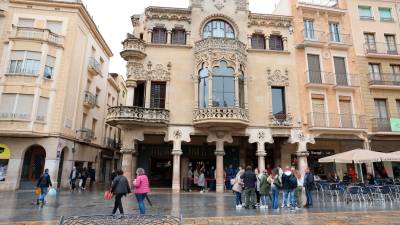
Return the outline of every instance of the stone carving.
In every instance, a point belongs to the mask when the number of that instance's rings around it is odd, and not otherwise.
[[[298,148],[297,152],[307,152],[307,143],[315,144],[314,136],[310,134],[304,134],[303,130],[299,128],[297,128],[291,130],[291,134],[288,142],[292,144],[298,143]]]
[[[147,64],[147,68],[148,69],[144,68],[143,64],[135,62],[128,62],[127,67],[127,75],[129,79],[136,80],[143,80],[162,81],[169,81],[170,79],[171,63],[168,63],[166,68],[161,64],[157,64],[154,68],[150,60]]]
[[[144,59],[146,57],[146,53],[145,52],[146,46],[144,41],[138,38],[137,38],[132,34],[127,33],[127,37],[123,42],[123,50],[121,53],[121,57],[125,59],[127,61],[140,59]]]
[[[286,68],[283,75],[281,71],[282,70],[276,70],[272,72],[273,71],[269,68],[268,67],[267,72],[268,85],[273,86],[289,86],[289,73],[287,69]]]
[[[236,6],[236,11],[244,11],[248,10],[248,0],[235,0]]]
[[[279,127],[289,127],[293,126],[293,115],[289,113],[287,114],[280,114],[274,115],[271,111],[269,116],[270,120],[270,126]]]
[[[250,128],[246,129],[246,135],[250,136],[249,137],[249,143],[257,143],[261,144],[268,143],[273,143],[274,141],[272,137],[272,133],[271,129],[265,129],[253,128]]]
[[[146,9],[145,13],[146,19],[153,20],[159,20],[178,21],[184,21],[190,23],[191,21],[191,10],[189,9],[172,8],[158,7],[150,7]],[[200,3],[200,7],[201,7],[201,3]],[[201,1],[203,0],[200,1],[198,2],[203,2]]]
[[[169,111],[165,109],[157,109],[145,108],[133,106],[118,106],[116,107],[112,107],[108,109],[106,120],[107,123],[118,123],[118,121],[127,121],[149,123],[158,123],[165,124],[169,123]]]
[[[273,15],[272,15],[252,14],[249,15],[249,20],[248,25],[251,26],[255,26],[274,27],[281,27],[288,28],[292,26],[293,17],[292,19],[292,17]]]
[[[220,10],[225,7],[224,3],[226,3],[226,0],[213,0],[213,2],[217,2],[213,5],[219,10]]]
[[[212,120],[216,119],[223,120],[239,120],[247,123],[249,122],[248,115],[248,110],[239,108],[205,108],[203,109],[196,110],[195,109],[193,117],[194,115],[193,121],[196,122],[200,122],[206,120]]]
[[[182,136],[182,131],[178,129],[176,130],[175,130],[173,134],[175,139],[177,139],[177,140],[181,138]]]
[[[131,19],[133,27],[135,27],[139,26],[140,22],[139,23],[140,17],[140,15],[133,15]]]

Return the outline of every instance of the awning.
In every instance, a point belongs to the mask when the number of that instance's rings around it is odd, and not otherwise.
[[[387,153],[383,161],[398,162],[400,162],[400,151],[396,151],[398,152]]]
[[[11,155],[11,152],[7,145],[3,144],[0,144],[0,159],[10,159]]]
[[[387,161],[386,159],[388,158],[387,154],[379,152],[377,152],[365,149],[355,149],[350,151],[349,151],[322,158],[318,160],[321,163],[327,163],[331,162],[340,163],[369,163],[374,162]]]

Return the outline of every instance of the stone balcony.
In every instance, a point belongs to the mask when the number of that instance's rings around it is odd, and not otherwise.
[[[146,51],[146,42],[141,39],[137,38],[130,34],[128,34],[128,36],[123,42],[123,49],[121,53],[120,54],[123,59],[127,61],[130,61],[131,59],[138,60],[144,59],[146,56],[145,49]]]
[[[13,27],[13,31],[12,38],[19,39],[32,40],[43,41],[59,46],[63,46],[64,42],[64,37],[60,35],[54,33],[47,29],[43,29],[28,27]]]
[[[107,123],[114,126],[117,125],[140,125],[161,127],[168,126],[170,114],[169,110],[157,108],[146,108],[135,106],[118,106],[116,107],[112,107],[108,109],[106,120]]]
[[[89,60],[88,67],[88,71],[91,73],[89,74],[96,75],[100,75],[102,72],[101,65],[94,57],[90,57]]]
[[[195,126],[200,127],[211,127],[215,126],[234,127],[247,127],[249,124],[249,118],[248,114],[249,114],[247,109],[237,108],[236,107],[224,108],[211,107],[207,108],[199,109],[195,110],[193,116],[193,122]]]
[[[85,107],[92,108],[94,108],[96,106],[97,100],[96,96],[90,92],[89,91],[85,91],[84,95],[84,99],[83,103]]]

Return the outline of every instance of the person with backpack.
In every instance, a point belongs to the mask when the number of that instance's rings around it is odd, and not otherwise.
[[[267,180],[267,171],[265,170],[261,173],[260,174],[260,192],[259,190],[260,196],[260,200],[261,198],[260,205],[260,209],[268,209],[268,205],[269,191],[271,189],[271,185],[270,184]]]
[[[247,166],[245,171],[244,174],[239,178],[243,179],[244,187],[244,192],[246,200],[244,209],[248,209],[251,207],[254,209],[256,209],[256,193],[255,193],[257,178],[255,174],[252,170],[251,166]]]
[[[309,168],[306,168],[305,172],[304,181],[304,185],[306,196],[306,204],[303,206],[306,208],[311,208],[313,207],[312,190],[314,187],[314,175],[310,172]]]
[[[282,180],[283,198],[283,207],[285,208],[289,208],[288,200],[289,202],[290,200],[290,209],[293,210],[295,209],[295,201],[294,197],[295,191],[297,187],[297,179],[294,175],[290,167],[287,166],[282,176]]]
[[[39,178],[37,183],[37,187],[40,188],[40,194],[37,200],[37,205],[41,204],[44,205],[45,203],[45,198],[48,192],[48,188],[53,186],[50,178],[49,171],[48,169],[45,169],[44,174]]]
[[[271,205],[273,210],[278,210],[279,204],[279,191],[282,187],[282,186],[279,174],[279,170],[278,168],[274,168],[271,173],[267,180],[271,185],[271,197],[272,203]]]

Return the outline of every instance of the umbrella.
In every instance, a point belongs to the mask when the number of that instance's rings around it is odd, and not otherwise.
[[[396,151],[398,152],[387,153],[383,160],[382,161],[398,162],[400,162],[400,151]]]

